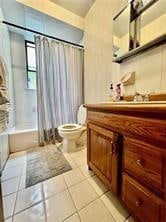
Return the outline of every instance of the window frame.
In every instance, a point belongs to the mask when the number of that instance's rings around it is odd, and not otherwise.
[[[35,89],[29,88],[28,83],[28,72],[32,72],[36,73],[36,70],[29,69],[28,62],[28,47],[32,48],[35,48],[35,44],[35,43],[31,41],[25,40],[25,47],[26,61],[26,65],[27,79],[26,77],[27,80],[27,84],[26,82],[27,88],[27,89],[32,90],[36,90],[36,87]],[[28,42],[29,44],[33,44],[34,46],[34,47],[30,46],[28,46]]]

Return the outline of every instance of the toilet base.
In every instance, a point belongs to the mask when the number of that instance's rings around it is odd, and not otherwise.
[[[65,152],[75,152],[77,149],[76,145],[76,141],[74,140],[69,140],[63,139],[62,147],[62,151]]]

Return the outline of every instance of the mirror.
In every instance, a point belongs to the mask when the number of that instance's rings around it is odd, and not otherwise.
[[[117,62],[121,62],[127,58],[128,59],[133,56],[151,48],[156,45],[156,46],[161,44],[165,41],[166,37],[166,25],[165,27],[166,19],[166,0],[131,0],[125,8],[114,17],[113,22],[113,61]]]
[[[166,33],[166,1],[164,0],[159,0],[147,10],[142,13],[141,15],[141,19],[140,38],[140,45],[143,45],[149,42]]]
[[[113,27],[113,47],[113,55],[114,59],[115,59],[123,54],[128,52],[129,48],[129,32],[130,14],[130,5],[128,5],[121,13],[114,18]]]

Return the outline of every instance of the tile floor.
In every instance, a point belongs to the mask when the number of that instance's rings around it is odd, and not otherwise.
[[[2,188],[5,218],[5,222],[84,222],[134,222],[134,221],[127,211],[122,206],[117,199],[105,186],[92,171],[89,171],[86,164],[86,148],[75,153],[65,153],[64,155],[72,167],[72,170],[60,175],[28,188],[25,188],[26,170],[26,152],[22,152],[11,154],[5,168],[2,177]]]

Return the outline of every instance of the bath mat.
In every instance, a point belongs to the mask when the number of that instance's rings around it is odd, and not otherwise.
[[[34,148],[27,151],[27,157],[26,176],[26,188],[48,179],[51,178],[68,171],[72,169],[70,165],[64,156],[62,152],[61,152],[53,145],[47,145],[49,146]]]

